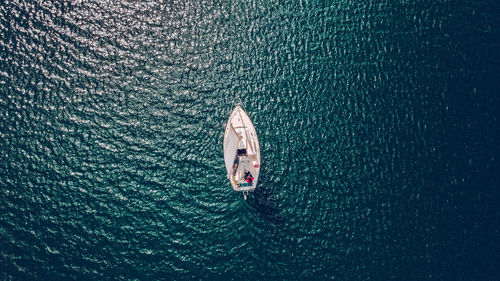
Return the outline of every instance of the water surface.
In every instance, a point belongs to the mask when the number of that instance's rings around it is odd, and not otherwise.
[[[3,1],[0,10],[0,279],[280,279],[377,280],[496,280],[500,258],[498,190],[499,66],[499,13],[494,1],[270,1],[16,1]],[[244,201],[241,195],[232,191],[225,174],[222,147],[223,129],[229,113],[239,99],[257,128],[262,150],[262,171],[257,191]]]

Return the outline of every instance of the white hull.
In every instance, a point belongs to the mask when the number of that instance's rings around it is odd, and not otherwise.
[[[227,122],[225,130],[223,146],[224,156],[227,176],[230,181],[231,185],[235,191],[243,192],[244,195],[256,189],[259,177],[261,160],[260,155],[260,146],[255,129],[250,119],[244,110],[240,106],[236,106],[231,113]]]

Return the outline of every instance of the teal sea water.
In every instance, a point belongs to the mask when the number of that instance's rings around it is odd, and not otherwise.
[[[185,279],[215,280],[500,280],[499,142],[500,14],[497,1],[435,0],[397,1],[239,1],[129,1],[1,0],[0,13],[0,279],[176,280]],[[222,150],[223,129],[229,113],[239,99],[256,127],[262,150],[262,171],[257,190],[246,200],[232,190],[226,178]]]

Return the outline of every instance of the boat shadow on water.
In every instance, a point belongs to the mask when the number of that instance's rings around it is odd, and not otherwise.
[[[278,202],[276,201],[274,188],[272,188],[273,184],[272,182],[264,181],[260,181],[257,188],[254,192],[250,192],[247,197],[246,201],[249,207],[254,209],[260,216],[264,220],[270,222],[273,226],[278,227],[282,226],[285,222],[280,210]]]

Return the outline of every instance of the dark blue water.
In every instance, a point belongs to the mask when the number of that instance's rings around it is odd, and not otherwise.
[[[495,1],[235,1],[3,1],[0,5],[0,279],[128,279],[331,280],[500,280],[499,140],[500,12]],[[257,128],[262,150],[262,169],[257,190],[246,200],[232,190],[226,178],[222,150],[223,129],[229,113],[239,99]]]

